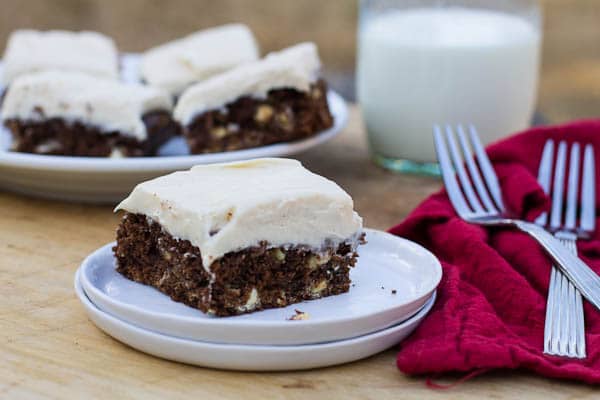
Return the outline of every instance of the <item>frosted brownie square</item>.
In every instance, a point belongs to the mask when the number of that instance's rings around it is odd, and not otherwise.
[[[313,43],[303,43],[269,55],[259,61],[247,63],[192,86],[183,93],[175,107],[174,116],[181,126],[192,153],[209,153],[236,150],[307,138],[333,125],[333,118],[328,107],[326,83],[318,77],[320,61],[316,47]]]
[[[229,24],[196,32],[183,38],[166,43],[148,50],[143,54],[140,69],[140,75],[145,82],[168,91],[174,96],[179,95],[187,87],[193,83],[201,81],[232,68],[240,64],[258,59],[259,55],[258,47],[255,39],[249,28],[241,24]]]
[[[80,32],[75,32],[56,30],[49,31],[17,30],[10,35],[3,57],[2,83],[7,86],[17,77],[26,74],[49,70],[76,71],[83,72],[95,76],[113,79],[118,79],[118,53],[115,45],[111,38],[99,33],[86,31]]]
[[[97,78],[83,73],[71,72],[47,71],[22,76],[13,81],[6,93],[1,111],[2,123],[13,133],[12,151],[52,155],[89,156],[142,156],[155,154],[159,146],[180,130],[171,117],[172,100],[168,94],[158,89],[140,85],[124,84],[113,80]]]
[[[217,316],[241,314],[347,292],[350,285],[349,271],[357,259],[356,247],[363,241],[361,217],[354,211],[352,198],[336,184],[305,169],[298,161],[286,159],[258,159],[242,162],[197,166],[188,171],[177,172],[139,184],[115,209],[126,211],[117,232],[117,243],[114,249],[118,271],[129,279],[155,287],[175,300]]]

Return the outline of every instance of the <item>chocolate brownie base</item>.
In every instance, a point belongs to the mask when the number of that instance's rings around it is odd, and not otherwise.
[[[203,268],[200,250],[186,240],[179,240],[166,233],[159,224],[140,214],[126,213],[117,231],[117,243],[113,250],[117,260],[117,271],[132,280],[155,287],[173,299],[212,315],[227,316],[284,306],[306,300],[344,293],[348,291],[350,286],[349,269],[355,265],[357,256],[351,244],[347,243],[325,249],[323,253],[317,254],[304,247],[270,247],[265,243],[236,252],[228,253],[210,266],[210,273]],[[211,274],[215,278],[211,284]]]
[[[93,157],[122,156],[130,157],[155,155],[159,147],[173,136],[179,133],[179,127],[167,111],[154,111],[145,114],[142,118],[147,130],[147,140],[141,141],[117,132],[103,132],[99,128],[83,124],[79,122],[70,122],[60,118],[53,118],[40,121],[26,121],[15,119],[6,120],[5,124],[12,133],[13,139],[11,151],[50,155],[85,156]]]
[[[307,138],[333,125],[333,118],[328,107],[326,82],[320,80],[312,85],[309,92],[303,92],[293,89],[279,89],[271,90],[265,99],[258,99],[250,97],[242,97],[231,103],[225,105],[223,109],[208,111],[196,117],[188,126],[184,127],[184,133],[192,153],[208,153],[230,151],[261,146],[275,143],[292,141]]]

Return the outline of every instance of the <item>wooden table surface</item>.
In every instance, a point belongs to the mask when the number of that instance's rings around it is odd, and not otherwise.
[[[0,307],[0,399],[41,398],[71,399],[112,398],[142,398],[147,399],[204,398],[299,399],[309,397],[355,399],[426,399],[445,398],[478,399],[486,397],[542,399],[599,398],[594,388],[580,384],[539,378],[524,372],[497,372],[478,377],[447,391],[437,391],[425,387],[425,378],[406,377],[395,368],[395,348],[364,360],[345,365],[309,371],[277,373],[252,373],[211,370],[162,360],[136,351],[104,334],[89,321],[73,290],[73,276],[82,259],[93,250],[112,240],[118,220],[109,207],[78,205],[27,198],[0,192],[0,285],[2,292]],[[328,144],[298,156],[307,167],[337,181],[354,197],[357,209],[369,227],[384,229],[399,221],[420,201],[441,186],[437,179],[395,175],[377,168],[369,162],[361,121],[356,108],[352,107],[350,123],[343,133]]]

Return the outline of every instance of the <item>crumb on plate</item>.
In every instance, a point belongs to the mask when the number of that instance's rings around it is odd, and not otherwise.
[[[288,318],[288,320],[307,320],[311,317],[310,316],[309,314],[297,309],[294,310],[296,314]]]

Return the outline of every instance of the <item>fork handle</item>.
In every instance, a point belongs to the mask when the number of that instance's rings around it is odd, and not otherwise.
[[[533,237],[544,249],[553,260],[556,265],[590,303],[591,303],[600,311],[600,277],[592,270],[577,256],[573,254],[557,239],[551,234],[539,226],[525,221],[514,221],[517,228]]]

